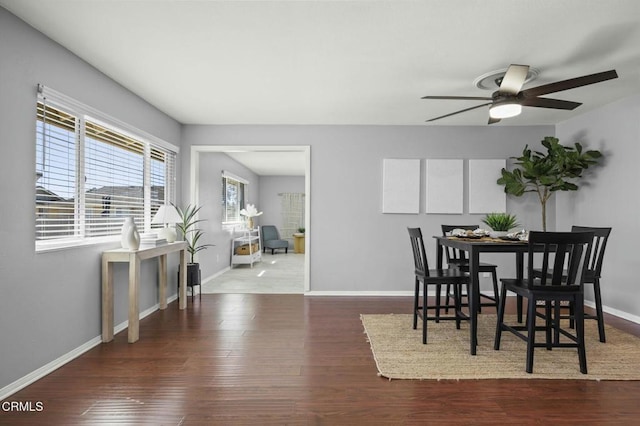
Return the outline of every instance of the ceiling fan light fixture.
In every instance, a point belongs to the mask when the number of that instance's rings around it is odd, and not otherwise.
[[[502,104],[493,105],[489,110],[489,114],[491,118],[498,119],[508,118],[513,117],[519,115],[522,111],[522,105],[515,103],[500,103]]]

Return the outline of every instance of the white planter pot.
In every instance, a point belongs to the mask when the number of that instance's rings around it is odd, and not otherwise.
[[[493,231],[493,230],[489,232],[489,236],[492,238],[498,238],[506,236],[508,233],[508,231]]]

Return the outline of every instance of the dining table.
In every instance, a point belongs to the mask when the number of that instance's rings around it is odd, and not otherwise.
[[[524,254],[528,252],[529,248],[528,242],[515,239],[492,238],[487,236],[471,237],[435,236],[437,247],[437,268],[443,268],[443,255],[445,246],[468,252],[468,261],[470,280],[468,299],[470,330],[470,355],[476,355],[477,343],[477,318],[480,301],[480,284],[479,269],[481,253],[515,253],[517,279],[522,279],[524,275]],[[517,321],[522,323],[522,298],[518,295],[517,312]]]

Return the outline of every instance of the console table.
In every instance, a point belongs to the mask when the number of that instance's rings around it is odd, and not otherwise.
[[[157,257],[159,269],[159,309],[167,309],[167,254],[174,252],[180,252],[179,300],[179,309],[186,309],[186,261],[187,245],[185,241],[180,241],[156,247],[132,251],[127,249],[116,249],[103,252],[102,257],[102,342],[108,342],[114,339],[114,302],[113,279],[113,264],[117,262],[128,263],[129,267],[129,276],[128,297],[129,301],[128,324],[128,343],[135,343],[139,338],[139,304],[140,262],[144,260]]]

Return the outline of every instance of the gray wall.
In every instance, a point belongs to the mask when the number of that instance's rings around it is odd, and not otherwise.
[[[264,212],[260,219],[260,223],[264,225],[272,224],[281,229],[283,225],[282,218],[282,198],[281,193],[305,193],[305,180],[304,176],[262,176],[260,182],[260,196],[258,208]],[[294,243],[290,240],[290,247]],[[304,217],[302,225],[304,227]]]
[[[640,169],[637,162],[640,157],[640,96],[636,95],[565,122],[557,126],[557,136],[566,143],[578,142],[602,151],[605,156],[603,167],[598,167],[586,176],[590,179],[576,192],[557,194],[557,221],[559,229],[568,229],[574,224],[589,226],[609,226],[613,228],[608,244],[603,267],[602,292],[603,303],[607,309],[619,314],[628,313],[640,318],[640,293],[636,276],[633,272],[639,264],[635,245],[640,239],[640,222],[637,215],[640,210],[640,193],[637,186],[640,181]]]
[[[99,336],[101,331],[100,254],[103,250],[118,247],[117,243],[35,254],[34,206],[35,192],[35,128],[36,84],[41,83],[169,142],[180,145],[180,124],[171,119],[27,25],[0,7],[0,144],[3,154],[0,158],[0,192],[3,200],[0,209],[0,389]],[[157,266],[144,262],[140,301],[141,312],[157,304]],[[116,268],[115,284],[115,324],[127,320],[126,268]],[[170,294],[177,291],[174,282]]]
[[[0,193],[5,201],[0,209],[0,389],[100,335],[100,253],[118,243],[34,254],[34,190],[35,86],[40,82],[172,143],[181,145],[179,186],[188,195],[191,145],[311,145],[311,227],[307,231],[311,256],[311,291],[406,291],[412,289],[411,257],[406,235],[406,226],[421,226],[426,235],[439,234],[440,223],[480,223],[481,215],[424,215],[424,198],[419,215],[381,215],[382,159],[387,158],[504,158],[520,155],[524,144],[535,145],[545,136],[557,133],[553,126],[525,127],[489,126],[473,127],[309,126],[187,126],[183,127],[5,11],[0,7],[0,138],[3,155],[0,159]],[[558,125],[557,134],[563,142],[579,139],[588,147],[604,150],[607,158],[605,167],[595,172],[598,178],[575,194],[559,194],[549,207],[549,229],[567,229],[572,223],[614,226],[604,270],[606,284],[615,283],[604,290],[604,304],[622,314],[640,315],[638,296],[632,272],[637,263],[631,246],[639,237],[637,190],[626,190],[638,181],[638,152],[640,99],[636,96]],[[507,200],[507,210],[517,214],[524,228],[540,229],[539,206],[534,196]],[[155,264],[145,261],[140,299],[141,311],[157,303]],[[115,323],[126,321],[126,269],[116,268]],[[501,276],[513,274],[513,260],[498,256],[487,260],[499,263]],[[208,250],[209,261],[220,253]],[[170,294],[175,292],[175,282],[170,279]],[[214,244],[217,234],[210,228]],[[215,223],[213,206],[210,216]],[[175,271],[174,258],[170,270]]]
[[[198,219],[205,220],[199,226],[205,233],[201,241],[215,246],[199,252],[197,260],[200,264],[203,280],[206,280],[217,273],[229,267],[231,252],[231,238],[241,235],[230,229],[222,229],[222,215],[221,200],[222,196],[221,179],[221,174],[223,170],[230,172],[237,176],[245,179],[249,182],[248,189],[248,202],[255,205],[260,196],[260,177],[224,153],[216,152],[200,153],[198,185],[198,204],[201,208]]]
[[[524,127],[487,127],[371,126],[205,126],[187,125],[183,127],[182,141],[185,154],[182,158],[184,170],[189,166],[188,147],[195,145],[311,145],[311,226],[307,231],[310,244],[310,286],[312,291],[409,291],[412,287],[412,263],[406,226],[421,226],[426,235],[439,235],[441,223],[480,223],[481,215],[424,215],[424,199],[421,200],[421,215],[395,215],[381,214],[382,164],[384,158],[450,158],[479,159],[506,158],[519,155],[526,144],[537,145],[544,136],[554,135],[554,126]],[[540,229],[539,207],[534,196],[507,200],[507,210],[517,214],[523,226],[529,229]],[[506,277],[513,269],[513,260],[499,255],[493,259],[501,265],[501,271]],[[185,171],[182,182],[183,191],[188,191],[188,175]],[[550,207],[550,226],[554,227],[553,202]],[[430,250],[430,262],[435,262],[435,250]]]

